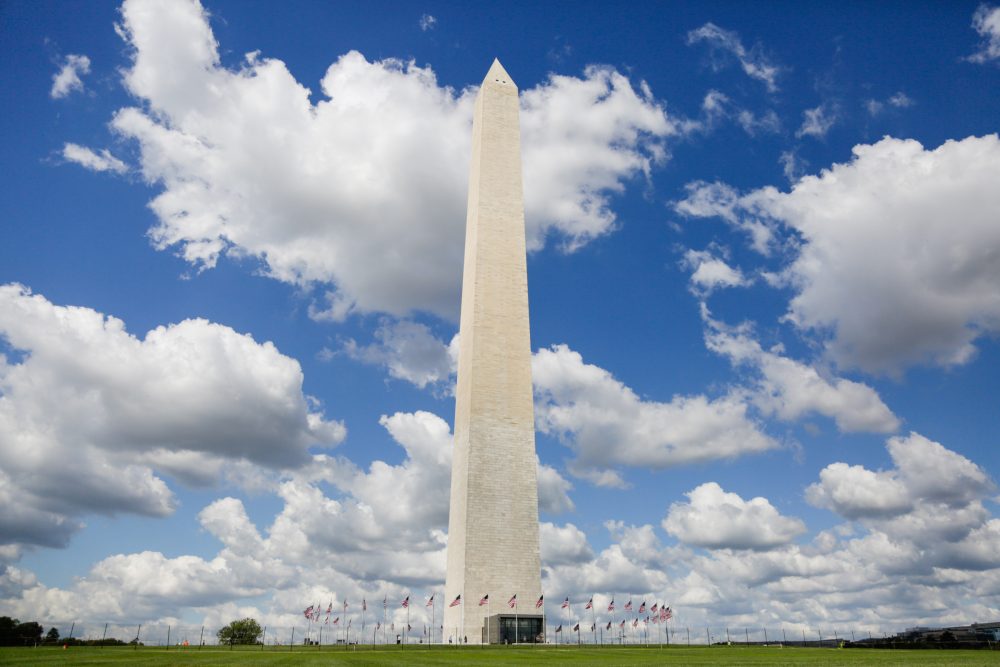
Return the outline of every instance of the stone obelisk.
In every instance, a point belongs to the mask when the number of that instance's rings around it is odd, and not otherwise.
[[[537,488],[537,463],[535,450],[524,215],[520,145],[518,89],[498,60],[494,60],[475,101],[460,326],[460,339],[447,559],[446,606],[461,594],[462,604],[446,608],[442,637],[480,644],[487,612],[515,614],[507,602],[516,594],[519,616],[537,615],[535,604],[541,594]],[[489,595],[489,606],[478,605],[484,595]]]

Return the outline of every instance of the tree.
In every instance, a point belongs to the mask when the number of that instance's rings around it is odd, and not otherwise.
[[[15,630],[15,634],[21,645],[34,645],[40,643],[43,632],[43,627],[38,623],[34,621],[19,623]]]
[[[0,617],[0,646],[14,646],[20,643],[16,637],[15,630],[20,623],[17,619],[6,616]]]
[[[52,627],[46,634],[46,639],[45,637],[47,643],[57,643],[60,637],[60,633],[56,627]]]
[[[245,618],[240,620],[236,620],[219,630],[217,634],[220,643],[233,644],[256,644],[262,633],[262,629],[255,619],[251,618]]]

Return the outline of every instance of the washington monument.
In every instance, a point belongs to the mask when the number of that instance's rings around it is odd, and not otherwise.
[[[531,641],[542,631],[541,615],[535,606],[541,595],[537,488],[524,218],[520,145],[518,89],[498,60],[494,61],[481,86],[475,104],[464,263],[446,583],[446,605],[461,595],[461,604],[446,607],[443,635],[471,643],[491,641]],[[508,605],[516,594],[518,625],[515,630],[515,610]],[[488,594],[488,604],[479,605]]]

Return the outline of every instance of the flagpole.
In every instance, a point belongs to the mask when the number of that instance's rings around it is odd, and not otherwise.
[[[596,610],[593,604],[593,595],[592,595],[590,603],[591,608],[592,612],[592,617],[593,621],[592,630],[594,637],[594,642],[596,646],[597,642],[596,619]]]
[[[518,602],[517,595],[516,592],[514,598],[515,620],[515,645],[519,644],[519,631],[518,608]]]
[[[626,631],[623,637],[624,640],[623,643],[628,643],[627,636],[630,632],[633,636],[633,642],[635,638],[634,631],[635,627],[632,622],[629,622]],[[634,606],[630,603],[632,603],[631,594],[629,596],[628,605],[633,608],[629,610],[629,614],[634,620],[635,611]]]
[[[489,629],[489,621],[491,614],[491,600],[487,592],[487,603],[488,608],[487,623],[487,636],[488,642],[490,638]],[[498,641],[499,639],[499,631],[498,633]]]
[[[431,630],[429,638],[429,643],[433,645],[433,629],[435,626],[435,606],[433,602],[433,593],[431,598],[432,618],[432,623]]]
[[[543,618],[543,643],[547,643],[547,635],[546,616],[546,612],[544,602],[544,598],[543,600],[542,612]]]

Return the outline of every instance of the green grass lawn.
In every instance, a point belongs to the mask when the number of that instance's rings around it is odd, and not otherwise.
[[[263,652],[258,648],[170,648],[141,647],[137,650],[122,647],[110,648],[78,647],[70,648],[0,649],[0,665],[37,665],[60,664],[98,665],[103,664],[151,665],[523,665],[548,664],[573,665],[659,665],[668,663],[680,665],[818,664],[835,665],[1000,665],[1000,651],[834,649],[761,647],[676,647],[664,648],[530,647],[459,648],[414,646],[401,650],[396,647],[358,647],[352,650],[328,646],[320,650],[308,647],[297,647],[292,651],[270,647]]]

